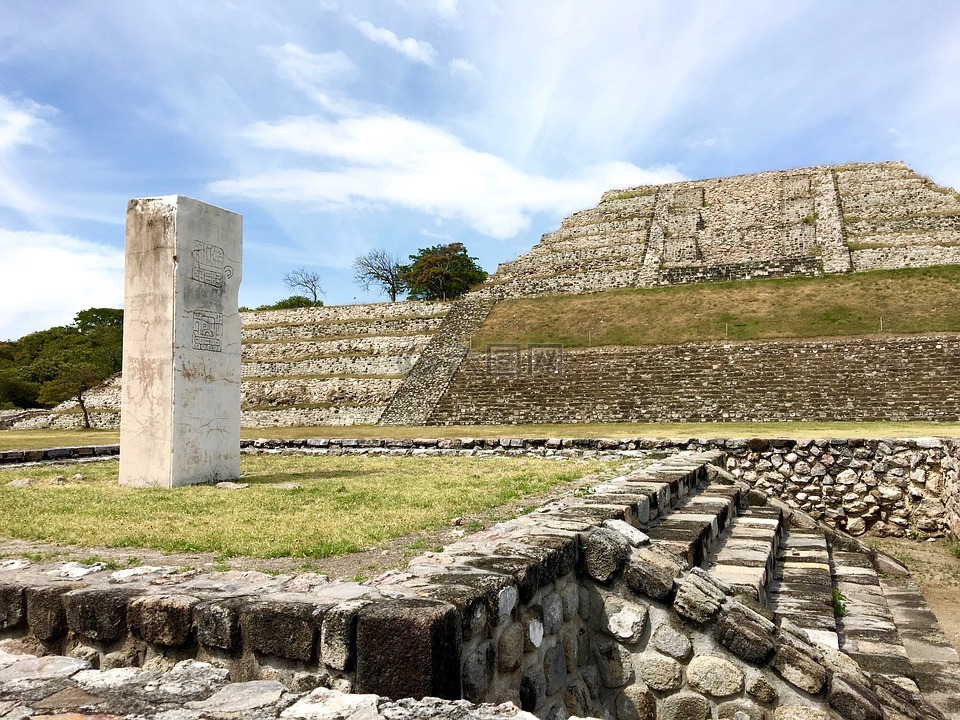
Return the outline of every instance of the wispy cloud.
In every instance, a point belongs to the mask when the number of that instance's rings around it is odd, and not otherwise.
[[[341,51],[322,53],[312,53],[296,43],[286,43],[282,45],[264,46],[261,51],[275,62],[278,74],[297,88],[305,92],[312,100],[325,107],[331,108],[336,105],[329,95],[329,87],[338,85],[352,78],[356,73],[356,67],[347,55]]]
[[[369,22],[370,21],[356,21],[355,25],[360,32],[371,41],[386,46],[413,61],[427,65],[432,65],[436,56],[436,52],[431,43],[411,38],[400,39],[394,32],[386,28],[376,26]]]
[[[0,229],[0,256],[5,260],[0,266],[0,339],[15,339],[34,329],[69,323],[78,310],[92,307],[120,307],[123,297],[123,252],[114,248],[64,235],[38,232],[20,232]]]
[[[393,115],[385,114],[328,121],[313,117],[299,117],[272,123],[256,123],[244,133],[255,146],[266,150],[291,152],[303,157],[294,167],[214,182],[209,190],[228,197],[318,205],[330,209],[376,205],[393,205],[445,219],[459,219],[480,233],[497,238],[509,238],[528,227],[533,213],[545,211],[561,213],[596,202],[601,192],[609,188],[683,179],[672,167],[646,170],[629,163],[607,163],[588,167],[573,179],[556,179],[525,172],[499,157],[467,147],[458,137],[439,127]]]
[[[45,118],[56,114],[55,108],[28,100],[17,102],[6,96],[0,94],[0,153],[4,153],[22,145],[41,144],[51,129]]]
[[[462,58],[455,58],[448,63],[449,70],[452,75],[464,77],[470,80],[477,80],[481,78],[481,72],[474,64],[467,60]]]

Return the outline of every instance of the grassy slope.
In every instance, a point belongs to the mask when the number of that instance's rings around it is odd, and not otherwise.
[[[878,334],[883,318],[883,334],[893,335],[932,332],[960,332],[960,265],[928,268],[882,271],[816,278],[789,278],[612,291],[588,295],[570,295],[510,300],[498,303],[472,343],[475,350],[483,350],[488,344],[515,343],[559,343],[567,347],[669,344],[709,340],[744,340],[774,338],[802,338]]]

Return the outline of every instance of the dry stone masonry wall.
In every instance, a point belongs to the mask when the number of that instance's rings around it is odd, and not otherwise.
[[[521,362],[510,368],[492,367],[488,353],[469,353],[428,421],[432,424],[505,424],[670,421],[739,421],[762,422],[799,421],[957,421],[960,417],[960,335],[725,343],[694,343],[672,346],[615,347],[563,350],[559,360],[543,367]]]
[[[591,292],[613,288],[793,275],[816,275],[884,268],[960,263],[960,196],[952,189],[940,187],[897,162],[818,167],[655,186],[646,186],[604,193],[598,206],[565,218],[557,231],[544,235],[536,247],[512,262],[502,263],[487,285],[499,297]]]
[[[288,709],[314,687],[358,693],[368,718],[411,716],[376,712],[382,697],[432,697],[517,705],[540,718],[587,716],[625,720],[739,718],[939,719],[959,712],[960,661],[930,614],[920,629],[896,619],[915,590],[896,568],[853,540],[826,533],[807,515],[787,509],[723,470],[722,452],[710,452],[640,460],[589,489],[420,558],[365,585],[333,582],[317,575],[273,576],[251,573],[179,574],[168,568],[135,568],[108,573],[64,565],[52,569],[25,561],[4,561],[0,569],[0,631],[23,649],[65,655],[47,663],[63,670],[59,686],[36,681],[44,664],[35,659],[0,670],[0,701],[24,709],[68,687],[79,687],[86,706],[123,706],[109,682],[117,675],[127,679],[127,704],[144,701],[140,673],[168,670],[170,686],[193,687],[184,675],[219,670],[220,683],[198,695],[179,717],[196,719],[213,706],[202,704],[227,682],[274,683],[272,703],[284,701],[284,717],[339,717],[349,699],[319,688],[305,697],[315,703],[314,715]],[[852,596],[848,616],[838,624],[830,598],[835,587]],[[802,599],[786,587],[805,587]],[[893,621],[878,625],[881,610]],[[857,627],[874,628],[861,637]]]
[[[451,303],[409,301],[403,302],[242,313],[242,376],[241,391],[242,425],[246,427],[375,424],[451,308]],[[115,427],[119,424],[120,376],[86,396],[94,427]],[[74,400],[58,406],[53,413],[21,418],[11,424],[20,429],[43,427],[81,427],[83,418]]]

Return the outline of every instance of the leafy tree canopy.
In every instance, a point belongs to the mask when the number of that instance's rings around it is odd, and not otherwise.
[[[468,291],[471,287],[484,281],[488,275],[477,263],[475,258],[469,256],[463,243],[457,242],[420,249],[416,255],[410,255],[411,264],[402,266],[402,276],[409,289],[410,299],[429,300],[447,300],[459,297]]]
[[[89,427],[89,421],[84,402],[84,393],[120,371],[122,362],[122,325],[123,311],[109,308],[93,308],[77,313],[73,323],[29,334],[15,341],[0,343],[0,407],[34,407],[56,404],[70,398],[78,399]]]
[[[319,307],[323,306],[323,301],[316,300],[300,295],[295,295],[279,301],[275,303],[258,306],[256,310],[271,310]]]

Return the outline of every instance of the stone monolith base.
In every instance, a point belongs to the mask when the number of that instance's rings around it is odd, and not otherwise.
[[[121,435],[120,483],[127,486],[168,488],[183,485],[215,482],[239,478],[241,335],[237,293],[241,276],[242,216],[183,196],[131,199],[127,210]]]

